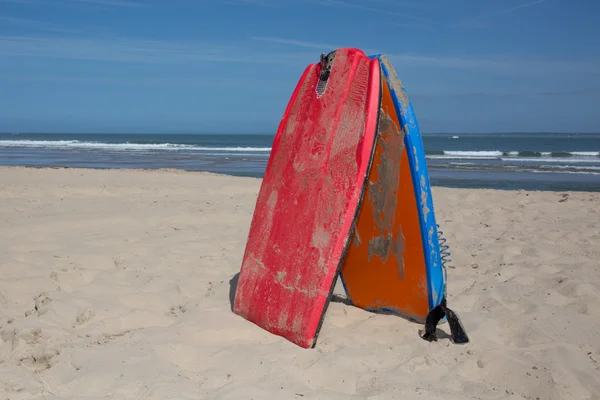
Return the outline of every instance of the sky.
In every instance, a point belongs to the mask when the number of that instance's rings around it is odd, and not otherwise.
[[[600,132],[600,0],[128,0],[0,0],[0,132],[107,132],[274,133],[297,82],[307,65],[318,62],[320,54],[342,47],[356,47],[369,54],[386,53],[407,90],[423,132]]]

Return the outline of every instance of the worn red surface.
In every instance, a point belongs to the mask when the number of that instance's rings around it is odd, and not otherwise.
[[[314,347],[325,309],[328,303],[364,187],[365,179],[372,156],[380,103],[380,68],[377,60],[370,60],[361,50],[344,48],[337,51],[325,92],[318,99],[316,87],[320,72],[320,64],[308,65],[291,98],[274,140],[271,154],[257,201],[239,276],[234,305],[234,312],[272,333],[282,336],[303,348]]]

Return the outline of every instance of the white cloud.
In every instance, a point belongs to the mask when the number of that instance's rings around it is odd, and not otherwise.
[[[298,40],[288,39],[273,37],[254,37],[251,39],[255,40],[273,43],[277,44],[293,46],[305,48],[317,49],[326,52],[345,46],[334,45],[330,44],[318,43],[311,42]]]
[[[29,4],[49,6],[65,4],[95,5],[100,6],[127,7],[143,7],[149,4],[140,0],[70,0],[0,0],[0,3]]]
[[[83,32],[78,30],[70,29],[54,24],[46,22],[28,19],[9,16],[0,16],[0,23],[22,28],[49,32],[62,33],[78,34]]]
[[[216,62],[243,63],[285,63],[303,58],[304,54],[290,51],[268,52],[252,46],[252,42],[236,42],[196,41],[192,42],[164,41],[125,38],[121,37],[97,38],[74,37],[0,36],[0,56],[17,57],[32,57],[115,62],[150,63],[154,64],[171,63]]]
[[[511,56],[491,55],[475,58],[471,57],[424,55],[381,51],[373,48],[364,48],[366,55],[377,54],[384,54],[391,60],[393,64],[398,66],[427,67],[485,72],[530,75],[543,75],[579,73],[600,74],[600,64],[597,60],[579,61],[575,60],[570,61],[528,59],[522,59]],[[291,39],[272,37],[256,37],[253,39],[289,46],[294,46],[303,48],[318,49],[324,52],[343,46]]]
[[[487,26],[481,21],[486,18],[490,17],[502,15],[514,12],[522,9],[531,7],[545,2],[545,0],[535,0],[519,4],[509,7],[490,11],[483,13],[474,17],[461,20],[454,24],[453,26],[476,27],[483,27]]]

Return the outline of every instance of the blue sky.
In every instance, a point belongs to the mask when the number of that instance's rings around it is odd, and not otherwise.
[[[37,132],[223,132],[274,133],[294,87],[307,64],[317,62],[320,54],[341,47],[359,47],[369,54],[377,52],[388,55],[408,91],[423,132],[488,132],[511,131],[600,132],[600,23],[600,0],[219,0],[0,0],[0,131]]]

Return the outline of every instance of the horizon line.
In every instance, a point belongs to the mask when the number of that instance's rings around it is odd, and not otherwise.
[[[36,131],[17,132],[13,131],[0,131],[0,135],[18,135],[22,134],[51,135],[124,135],[212,135],[250,135],[273,136],[278,132],[268,133],[238,132],[195,132],[191,131],[173,132],[163,132],[155,131],[145,132],[141,131],[125,132],[105,132],[101,131],[91,132],[84,132]],[[421,136],[434,135],[474,135],[519,134],[600,134],[600,130],[598,131],[579,131],[575,132],[571,131],[494,131],[446,132],[442,131],[432,132],[420,132]]]

